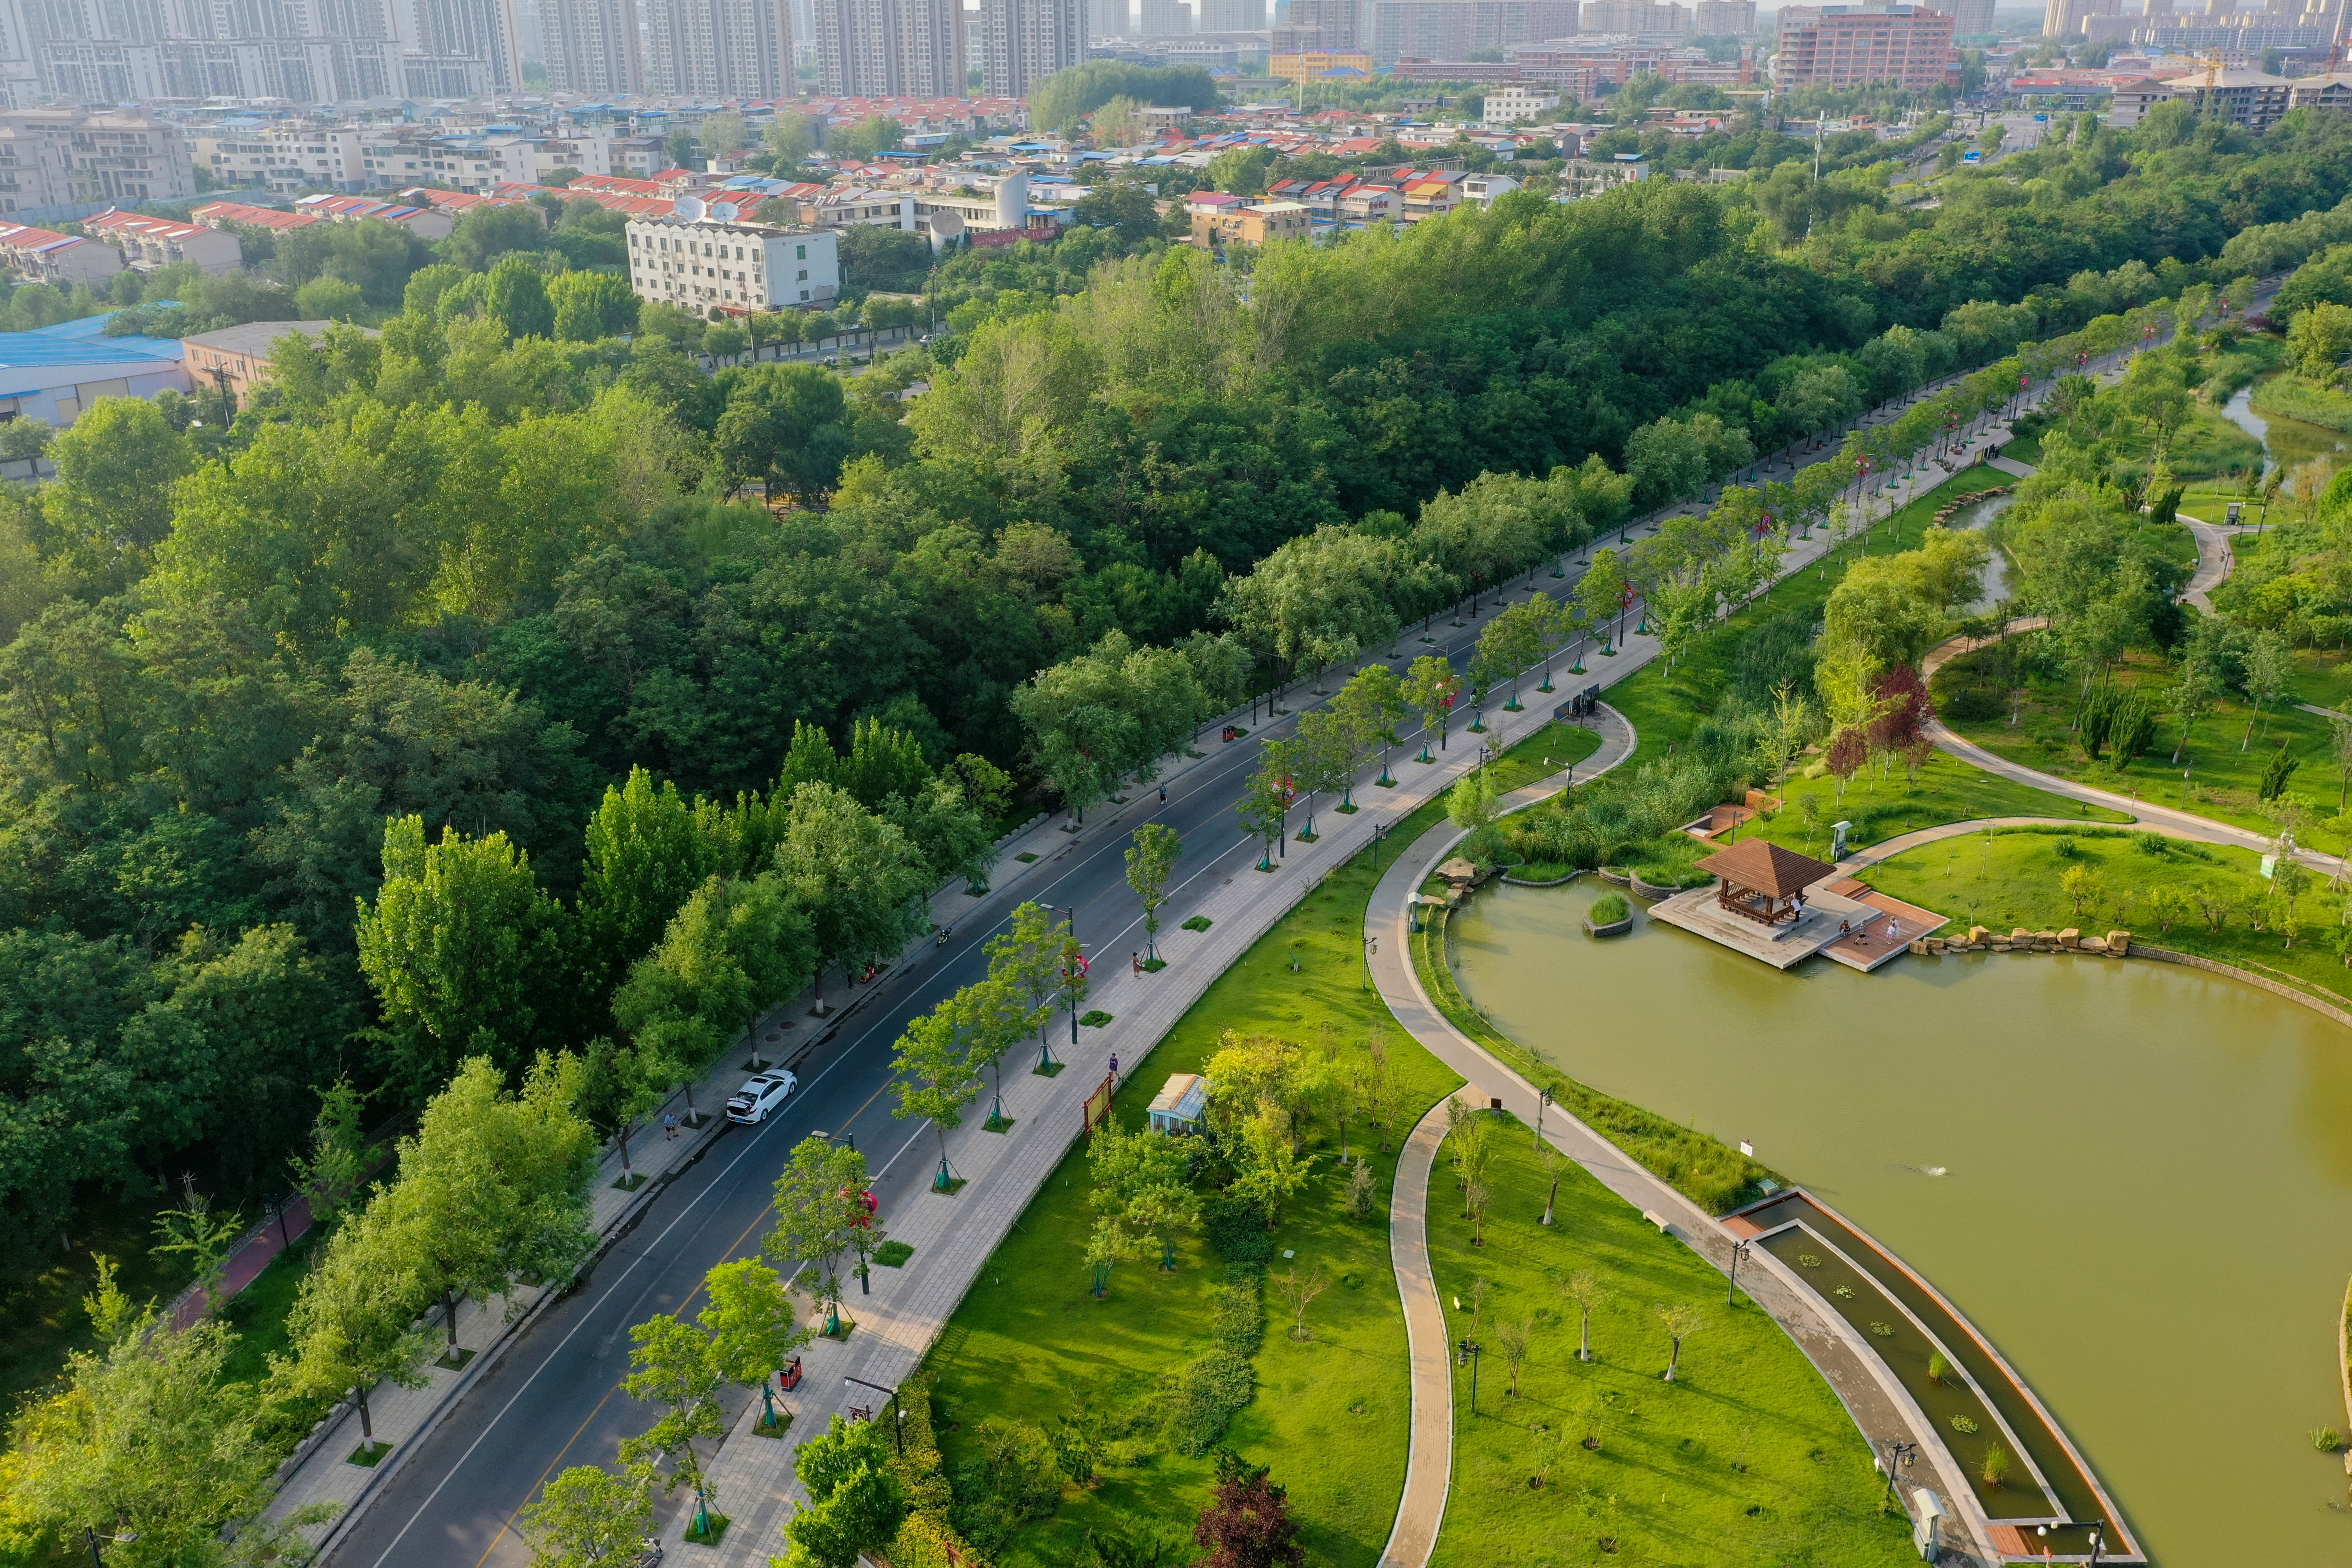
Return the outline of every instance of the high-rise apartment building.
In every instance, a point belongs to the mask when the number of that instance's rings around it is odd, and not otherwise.
[[[1749,37],[1757,33],[1757,0],[1696,0],[1694,9],[1693,30],[1699,37]],[[1980,0],[1989,16],[1993,0]]]
[[[1266,0],[1203,0],[1202,16],[1202,31],[1210,34],[1239,33],[1263,31],[1268,26]]]
[[[1192,10],[1185,0],[1140,0],[1141,37],[1147,40],[1188,37],[1194,32]]]
[[[643,92],[645,79],[641,37],[635,0],[541,0],[540,8],[549,83],[553,90],[616,97]]]
[[[77,216],[106,206],[192,196],[195,190],[188,144],[177,127],[127,114],[89,114],[74,109],[0,111],[0,212],[15,216]]]
[[[1955,37],[1979,37],[1994,35],[1997,30],[1995,21],[1995,0],[1953,0],[1948,6],[1955,18]],[[2152,7],[2164,4],[2166,0],[2148,0]]]
[[[814,0],[815,41],[821,91],[832,97],[962,97],[963,16],[960,0]]]
[[[514,91],[522,86],[521,50],[512,0],[414,0],[413,54],[455,60],[478,60],[484,66],[489,89],[499,91]],[[223,11],[285,12],[282,23],[293,23],[292,6],[259,0],[239,5],[234,2]],[[280,17],[256,17],[273,28],[281,23]]]
[[[982,0],[983,93],[991,97],[1026,97],[1036,82],[1085,58],[1085,0]]]
[[[1580,29],[1579,0],[1372,0],[1373,57],[1381,64],[1392,64],[1401,57],[1445,61],[1466,61],[1472,51],[1571,37]]]
[[[1778,14],[1779,44],[1772,74],[1779,88],[1810,85],[1846,87],[1882,82],[1914,90],[1927,90],[1944,83],[1947,69],[1956,58],[1952,47],[1954,17],[1916,4],[1786,5]]]
[[[793,47],[790,0],[664,0],[646,7],[651,49],[646,75],[650,91],[688,98],[774,98],[793,91]]]
[[[1099,38],[1135,37],[1136,25],[1129,0],[1089,0],[1089,37]]]
[[[1586,0],[1581,8],[1580,29],[1585,34],[1662,37],[1685,37],[1692,32],[1692,10],[1681,5],[1646,0]]]
[[[1291,0],[1286,19],[1278,21],[1273,29],[1272,48],[1276,54],[1353,53],[1361,49],[1359,0]]]

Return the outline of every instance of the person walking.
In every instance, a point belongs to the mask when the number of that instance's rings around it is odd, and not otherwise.
[[[1131,951],[1130,956],[1131,973],[1139,975],[1142,973],[1139,955],[1139,952]]]
[[[677,1133],[678,1126],[678,1119],[674,1111],[665,1112],[664,1122],[666,1141],[674,1141]]]

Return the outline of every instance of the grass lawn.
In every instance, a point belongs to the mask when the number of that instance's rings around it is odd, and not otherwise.
[[[1633,721],[1641,738],[1637,762],[1664,754],[1668,745],[1682,741],[1719,704],[1732,682],[1733,666],[1742,637],[1759,624],[1790,610],[1818,612],[1828,597],[1844,563],[1863,553],[1885,553],[1916,547],[1939,508],[1970,494],[2015,483],[2015,477],[1987,467],[1970,467],[1881,521],[1868,535],[1843,545],[1822,561],[1794,573],[1720,625],[1713,634],[1694,646],[1672,673],[1654,660],[1605,692],[1606,700]],[[1603,679],[1609,660],[1588,656],[1586,668]]]
[[[2147,753],[2118,772],[2111,754],[2095,762],[2085,754],[2072,732],[2080,684],[2069,677],[2037,676],[2030,680],[2017,725],[2007,716],[1946,720],[1956,731],[2006,759],[2047,773],[2154,801],[2261,833],[2273,830],[2256,809],[2259,781],[2273,752],[2284,744],[2300,764],[2288,787],[2311,800],[2323,816],[2336,815],[2338,790],[2326,720],[2293,706],[2308,690],[2341,699],[2347,682],[2343,655],[2299,653],[2295,696],[2259,718],[2242,701],[2227,698],[2199,723],[2179,766],[2169,762],[2179,732],[2168,714],[2159,714],[2155,741]],[[2135,649],[2114,677],[2119,685],[2147,691],[2160,708],[2174,679],[2168,663],[2154,652]],[[1992,656],[1990,649],[1956,660],[1947,668],[1960,673]]]
[[[267,1374],[269,1353],[284,1353],[289,1346],[285,1321],[311,1262],[312,1244],[320,1233],[315,1229],[297,1238],[291,1247],[280,1252],[227,1306],[228,1320],[239,1337],[223,1373],[229,1382],[258,1382]]]
[[[2073,836],[2018,830],[1946,840],[1891,858],[1872,868],[1868,879],[1885,893],[1949,914],[1960,933],[1972,922],[2003,932],[2016,926],[2038,929],[2130,930],[2136,940],[2207,956],[2319,992],[2340,1005],[2352,995],[2352,972],[2320,942],[2337,923],[2340,902],[2319,882],[2299,900],[2296,913],[2304,932],[2289,949],[2282,932],[2252,930],[2245,908],[2265,889],[2255,852],[2212,846],[2144,847],[2136,835],[2093,829]],[[2217,931],[2200,914],[2162,931],[2149,914],[2147,894],[2167,887],[2232,893],[2241,902]],[[2060,877],[2075,865],[2092,870],[2101,886],[2080,912],[2061,887]],[[2061,843],[2072,843],[2073,855],[2062,854]]]
[[[1785,803],[1769,820],[1743,826],[1738,837],[1758,837],[1825,858],[1831,841],[1830,824],[1850,820],[1849,847],[1863,847],[1920,827],[1990,816],[2042,816],[2081,818],[2087,822],[2118,823],[2130,820],[2125,814],[2085,805],[2032,787],[2000,779],[1937,751],[1911,780],[1898,763],[1883,781],[1864,769],[1845,788],[1842,803],[1834,776],[1792,777],[1776,791]]]
[[[1563,1170],[1554,1228],[1540,1226],[1548,1182],[1523,1124],[1505,1117],[1493,1131],[1484,1247],[1475,1247],[1451,1169],[1442,1157],[1433,1176],[1429,1230],[1434,1273],[1453,1342],[1479,1342],[1478,1415],[1470,1415],[1472,1370],[1456,1367],[1453,1485],[1432,1568],[1604,1563],[1829,1565],[1846,1568],[1914,1561],[1904,1519],[1876,1512],[1882,1488],[1868,1449],[1832,1390],[1780,1327],[1747,1298],[1727,1310],[1724,1277],[1680,1242],[1663,1236],[1579,1165]],[[1608,1296],[1592,1316],[1593,1363],[1579,1362],[1579,1311],[1556,1283],[1581,1269],[1597,1274]],[[1670,1345],[1654,1307],[1678,1302],[1699,1307],[1704,1324],[1685,1341],[1675,1383],[1663,1382]],[[1533,1326],[1515,1398],[1497,1330],[1516,1322]],[[1482,1312],[1470,1310],[1477,1280],[1489,1286]]]
[[[2250,401],[2255,412],[2265,416],[2289,418],[2338,431],[2352,431],[2352,397],[2292,373],[2284,373],[2259,382]]]
[[[77,1223],[70,1251],[50,1237],[44,1260],[16,1259],[0,1288],[0,1321],[8,1325],[0,1343],[0,1404],[13,1405],[17,1394],[47,1384],[59,1371],[71,1349],[93,1348],[98,1342],[81,1301],[96,1284],[92,1254],[112,1257],[121,1266],[117,1282],[132,1300],[167,1302],[190,1282],[193,1273],[174,1257],[150,1257],[155,1215],[179,1201],[174,1194],[121,1198]]]
[[[1083,1147],[1064,1160],[966,1295],[929,1360],[948,1469],[974,1453],[979,1422],[1029,1422],[1051,1433],[1066,1415],[1119,1415],[1151,1397],[1159,1380],[1211,1348],[1211,1292],[1226,1280],[1226,1268],[1204,1237],[1185,1241],[1173,1276],[1143,1260],[1118,1264],[1107,1300],[1090,1298],[1082,1245],[1093,1223]],[[1255,1362],[1258,1397],[1229,1425],[1223,1441],[1286,1487],[1316,1561],[1343,1565],[1376,1563],[1402,1494],[1409,1426],[1405,1330],[1388,1252],[1387,1201],[1396,1155],[1375,1152],[1378,1216],[1363,1223],[1345,1217],[1335,1121],[1318,1116],[1305,1139],[1318,1170],[1274,1237],[1276,1274],[1297,1262],[1322,1266],[1335,1283],[1313,1306],[1315,1340],[1295,1342],[1272,1322],[1282,1308],[1271,1285],[1265,1289],[1269,1329]],[[1397,1137],[1462,1079],[1408,1038],[1364,981],[1362,922],[1376,875],[1369,849],[1338,869],[1217,981],[1156,1047],[1115,1101],[1115,1112],[1134,1127],[1169,1073],[1200,1070],[1226,1030],[1275,1033],[1311,1046],[1328,1026],[1355,1064],[1371,1030],[1381,1031],[1402,1093]],[[1184,1542],[1212,1489],[1213,1459],[1181,1456],[1148,1437],[1114,1451],[1093,1489],[1066,1488],[1055,1515],[1027,1529],[1003,1557],[1007,1568],[1070,1563],[1090,1526]],[[1492,766],[1505,790],[1590,754],[1599,736],[1579,726],[1549,724]],[[1433,802],[1399,825],[1381,853],[1381,866],[1444,816]],[[1349,1129],[1350,1152],[1365,1148],[1360,1127]]]

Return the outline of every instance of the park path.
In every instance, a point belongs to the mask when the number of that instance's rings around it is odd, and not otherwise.
[[[1466,1079],[1461,1094],[1473,1104],[1497,1102],[1617,1194],[1719,1268],[1728,1271],[1735,1238],[1715,1218],[1559,1107],[1541,1108],[1536,1086],[1453,1026],[1429,999],[1411,964],[1408,900],[1465,835],[1433,831],[1405,850],[1376,886],[1366,913],[1366,935],[1378,940],[1372,978],[1390,1011],[1416,1041]],[[1400,1160],[1392,1214],[1392,1237],[1408,1207],[1422,1216],[1415,1259],[1399,1247],[1397,1278],[1412,1321],[1416,1290],[1441,1353],[1426,1367],[1416,1338],[1412,1361],[1412,1444],[1405,1491],[1382,1568],[1424,1568],[1441,1529],[1451,1479],[1452,1371],[1442,1306],[1427,1260],[1426,1215],[1436,1141],[1444,1135],[1442,1105],[1414,1131],[1432,1134],[1429,1161]],[[1818,1308],[1768,1270],[1758,1267],[1741,1275],[1741,1287],[1786,1332],[1830,1384],[1874,1453],[1887,1453],[1890,1442],[1920,1440],[1895,1396]],[[1638,738],[1622,714],[1603,707],[1600,723],[1604,743],[1580,773],[1589,779],[1633,755]],[[1945,1562],[1963,1564],[1997,1562],[1987,1543],[1947,1539]],[[1548,779],[1515,791],[1500,803],[1505,811],[1522,810],[1558,792],[1559,782]],[[1920,1447],[1921,1481],[1948,1499],[1958,1494],[1932,1461],[1934,1444]],[[1433,1447],[1442,1436],[1447,1447],[1442,1463]]]
[[[2230,542],[2234,534],[2253,531],[2255,525],[2221,526],[2182,514],[2178,519],[2189,528],[2199,548],[2199,565],[2183,590],[2180,598],[2208,614],[2214,613],[2209,594],[2230,576],[2235,566],[2234,548]]]
[[[1435,1289],[1427,1240],[1428,1198],[1434,1161],[1448,1122],[1443,1100],[1422,1118],[1406,1140],[1396,1168],[1391,1195],[1391,1259],[1408,1331],[1411,1405],[1408,1469],[1392,1531],[1380,1560],[1381,1568],[1423,1568],[1434,1548],[1450,1489],[1453,1429],[1450,1336]]]
[[[1926,730],[1937,748],[1980,771],[2072,800],[2122,812],[2141,826],[2178,837],[2270,853],[2276,848],[2275,837],[2202,816],[2082,783],[2012,762],[1956,733],[1939,718],[1930,718]],[[1922,660],[1922,673],[1929,678],[1950,659],[1995,641],[1997,637],[1980,638],[1955,637],[1929,651]],[[2345,869],[2344,860],[2308,848],[2298,848],[2297,858],[2317,871],[2335,877]],[[2040,629],[2047,624],[2042,617],[2020,617],[2006,624],[2005,634]]]

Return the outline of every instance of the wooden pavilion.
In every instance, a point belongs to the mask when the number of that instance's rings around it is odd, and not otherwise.
[[[1696,862],[1698,868],[1719,878],[1718,904],[1725,910],[1768,926],[1798,921],[1802,915],[1801,901],[1803,889],[1836,874],[1835,867],[1759,838],[1748,838]]]

